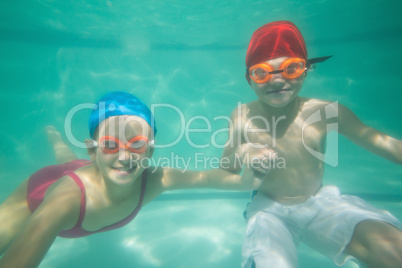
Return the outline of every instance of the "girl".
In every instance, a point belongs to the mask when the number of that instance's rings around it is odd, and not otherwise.
[[[57,236],[75,238],[122,227],[134,219],[141,208],[164,191],[187,188],[215,188],[231,190],[252,190],[257,188],[262,182],[247,168],[241,177],[219,169],[203,171],[186,171],[170,168],[147,168],[146,162],[153,154],[153,137],[157,133],[152,113],[146,105],[133,95],[122,92],[112,92],[101,98],[90,115],[89,124],[91,140],[86,140],[89,154],[92,161],[77,159],[61,141],[60,137],[53,129],[47,129],[53,139],[53,145],[59,162],[71,161],[61,165],[49,166],[38,171],[20,185],[16,190],[0,207],[0,254],[5,253],[0,260],[0,268],[37,267]]]

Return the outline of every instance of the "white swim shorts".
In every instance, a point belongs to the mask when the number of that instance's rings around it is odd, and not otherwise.
[[[303,203],[294,205],[286,205],[278,203],[261,194],[256,194],[246,210],[245,216],[248,220],[245,240],[242,251],[243,259],[241,268],[262,267],[286,268],[297,267],[297,245],[301,241],[317,251],[334,260],[337,265],[342,265],[353,257],[344,252],[345,248],[350,242],[355,226],[360,222],[366,220],[377,220],[386,222],[400,229],[400,222],[387,211],[376,209],[363,200],[355,196],[341,195],[338,188],[332,185],[323,187],[313,196]]]

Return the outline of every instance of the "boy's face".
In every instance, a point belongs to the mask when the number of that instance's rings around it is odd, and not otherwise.
[[[279,108],[287,105],[294,100],[297,96],[302,86],[303,82],[305,78],[305,72],[297,78],[293,79],[288,79],[284,77],[281,73],[276,73],[278,74],[273,74],[271,78],[268,82],[259,84],[251,80],[251,87],[255,92],[259,99],[270,106]],[[281,57],[273,59],[263,62],[273,67],[274,70],[278,70],[280,65],[289,57]]]
[[[132,183],[141,175],[146,166],[146,158],[152,157],[153,147],[149,144],[152,138],[150,126],[141,118],[134,116],[114,116],[106,119],[99,125],[96,137],[96,141],[99,145],[91,155],[91,156],[96,163],[100,172],[103,174],[104,178],[109,180],[116,184],[125,185]]]

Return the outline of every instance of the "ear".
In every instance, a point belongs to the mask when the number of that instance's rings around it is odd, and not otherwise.
[[[95,161],[96,159],[96,150],[97,148],[94,143],[95,141],[90,139],[86,139],[84,142],[87,148],[87,151],[92,161]]]

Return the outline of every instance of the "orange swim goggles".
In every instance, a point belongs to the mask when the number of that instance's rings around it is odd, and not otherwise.
[[[132,152],[135,153],[142,153],[146,151],[148,149],[149,145],[148,138],[144,136],[137,136],[133,138],[125,144],[122,143],[118,138],[111,136],[104,136],[100,138],[99,145],[98,143],[94,141],[94,145],[99,147],[100,148],[102,152],[110,154],[116,153],[121,149],[127,149]]]
[[[279,70],[274,70],[272,66],[266,63],[262,63],[254,65],[250,67],[248,72],[249,76],[254,82],[259,84],[268,82],[271,78],[273,74],[281,73],[285,78],[290,79],[294,79],[300,77],[306,69],[306,60],[299,58],[288,58],[280,65]]]

